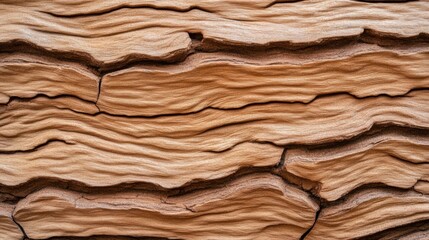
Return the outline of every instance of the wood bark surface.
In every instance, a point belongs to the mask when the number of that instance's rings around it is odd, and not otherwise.
[[[429,1],[315,0],[260,0],[182,0],[172,1],[138,0],[75,1],[53,0],[0,0],[0,239],[101,240],[166,239],[429,239]]]

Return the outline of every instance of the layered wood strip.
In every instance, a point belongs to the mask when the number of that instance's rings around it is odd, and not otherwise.
[[[320,149],[312,149],[298,148],[288,150],[285,161],[284,170],[291,173],[296,176],[320,183],[315,191],[323,198],[329,201],[333,201],[348,193],[350,191],[362,185],[374,183],[383,183],[390,186],[404,188],[411,188],[420,180],[429,180],[429,136],[427,131],[386,130],[378,133],[374,135],[365,137],[343,145]]]
[[[3,240],[19,240],[23,239],[24,236],[17,224],[13,221],[12,214],[13,209],[14,211],[14,206],[0,202],[0,239]]]
[[[190,115],[167,116],[158,118],[130,118],[98,114],[94,115],[80,113],[48,104],[58,104],[54,101],[48,102],[28,101],[11,103],[1,114],[0,142],[2,149],[0,182],[5,185],[13,186],[21,184],[38,177],[54,177],[82,182],[88,185],[99,186],[115,185],[123,182],[140,181],[152,183],[167,188],[179,187],[193,180],[206,180],[220,178],[232,173],[241,167],[254,166],[273,166],[279,161],[282,149],[273,145],[281,145],[299,143],[318,143],[346,139],[368,130],[375,124],[392,124],[424,128],[428,128],[429,106],[429,91],[414,91],[405,97],[392,98],[384,96],[358,100],[348,95],[339,95],[323,97],[309,104],[278,104],[258,105],[232,111],[224,111],[211,109]],[[86,104],[81,101],[79,108]]]
[[[370,96],[384,94],[393,96],[404,94],[411,89],[429,87],[429,74],[426,70],[429,66],[429,53],[421,49],[416,49],[412,51],[389,50],[370,46],[361,46],[354,50],[358,53],[348,53],[334,59],[312,59],[316,62],[300,64],[300,59],[279,59],[279,61],[291,61],[286,63],[245,62],[253,60],[230,57],[223,57],[207,55],[197,56],[183,64],[173,66],[157,67],[136,67],[104,75],[98,105],[100,110],[114,114],[151,116],[156,115],[195,112],[208,107],[221,109],[238,108],[251,104],[269,102],[308,102],[320,95],[342,92],[346,92],[360,98]]]
[[[345,201],[322,210],[314,227],[305,239],[354,239],[366,236],[391,228],[429,219],[429,196],[420,194],[413,191],[402,192],[385,189],[368,189],[349,196]]]
[[[298,239],[313,223],[318,206],[306,193],[286,184],[281,178],[267,174],[253,174],[235,180],[218,189],[207,189],[176,197],[169,197],[154,193],[128,192],[116,194],[81,194],[64,190],[52,189],[48,188],[30,195],[18,203],[14,215],[16,220],[23,227],[30,238],[41,239],[56,236],[124,235],[133,236],[154,236],[171,238],[194,239],[210,239],[214,238],[233,239]]]
[[[99,78],[89,70],[75,64],[49,60],[33,55],[16,54],[7,55],[2,54],[0,62],[0,104],[8,102],[11,97],[22,98],[31,98],[38,95],[44,95],[52,97],[63,95],[75,96],[81,99],[94,102],[97,100],[98,94]]]
[[[400,4],[367,3],[358,1],[342,0],[328,1],[322,0],[311,0],[284,4],[274,4],[270,1],[251,3],[247,1],[206,1],[162,3],[158,1],[131,3],[112,1],[101,4],[94,2],[81,2],[70,4],[59,2],[53,4],[49,1],[39,1],[27,3],[23,1],[4,1],[1,7],[0,31],[4,33],[0,37],[0,43],[10,43],[16,41],[26,42],[52,52],[67,53],[98,66],[129,62],[134,59],[172,61],[185,57],[192,50],[192,40],[188,33],[203,33],[202,45],[208,49],[218,49],[224,46],[263,46],[267,47],[278,46],[293,48],[323,43],[332,39],[345,38],[358,38],[365,30],[376,37],[411,38],[427,38],[429,31],[429,18],[427,14],[429,7],[424,1],[414,1]]]

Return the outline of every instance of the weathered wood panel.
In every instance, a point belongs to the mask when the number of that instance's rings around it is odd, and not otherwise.
[[[146,1],[124,0],[90,1],[2,0],[0,4],[0,239],[133,239],[137,238],[212,239],[427,239],[429,211],[429,1],[325,0],[286,1],[210,0]]]

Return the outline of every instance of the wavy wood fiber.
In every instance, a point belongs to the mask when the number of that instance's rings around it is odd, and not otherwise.
[[[133,239],[429,239],[429,13],[429,3],[425,1],[316,0],[288,1],[208,0],[146,1],[124,0],[91,1],[1,0],[0,5],[0,239],[124,240]]]
[[[402,188],[411,188],[420,180],[425,181],[429,181],[429,135],[427,131],[422,134],[405,132],[385,131],[376,135],[357,140],[339,147],[335,146],[321,149],[290,149],[287,154],[284,166],[284,170],[296,176],[320,183],[317,188],[318,195],[330,201],[336,200],[350,191],[362,185],[374,183],[382,183],[391,186]],[[417,189],[423,189],[424,187],[417,187]]]
[[[183,66],[167,67],[136,67],[112,73],[105,75],[97,104],[101,110],[114,114],[153,116],[154,115],[184,113],[199,111],[208,107],[223,109],[239,108],[251,104],[269,102],[301,102],[308,103],[320,95],[342,92],[346,92],[359,98],[382,94],[394,96],[406,94],[411,89],[429,87],[429,73],[425,70],[429,68],[429,53],[420,49],[416,52],[400,51],[389,51],[371,48],[371,52],[348,53],[335,59],[324,59],[298,65],[289,59],[277,59],[281,61],[291,61],[287,63],[249,63],[242,59],[230,57],[221,59],[208,55],[188,62]],[[141,79],[145,79],[145,85],[137,84]],[[380,74],[375,75],[367,74],[372,71]],[[126,86],[137,86],[132,89]]]

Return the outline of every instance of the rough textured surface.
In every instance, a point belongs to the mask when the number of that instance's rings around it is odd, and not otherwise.
[[[180,0],[174,1],[136,0],[76,1],[54,0],[1,0],[0,5],[0,239],[98,240],[171,239],[428,239],[429,211],[429,2],[400,0],[260,0]]]
[[[306,193],[283,182],[281,178],[263,174],[255,174],[250,176],[237,179],[219,189],[209,189],[175,197],[169,197],[157,194],[135,192],[108,195],[100,195],[80,194],[63,190],[53,189],[46,189],[30,195],[18,204],[14,213],[15,217],[26,230],[27,235],[31,238],[45,238],[64,235],[75,236],[86,236],[104,234],[110,235],[157,236],[175,238],[191,238],[195,239],[228,238],[245,239],[251,236],[258,239],[271,238],[298,238],[312,225],[318,206]],[[88,226],[101,226],[97,228],[88,228]]]
[[[238,45],[255,46],[286,45],[294,48],[315,44],[340,37],[356,37],[364,33],[366,29],[377,35],[401,37],[416,37],[422,34],[425,38],[429,32],[429,18],[427,14],[429,7],[424,1],[409,2],[405,4],[394,4],[370,3],[346,0],[336,0],[329,4],[324,0],[301,1],[297,3],[283,4],[270,1],[202,1],[161,3],[154,1],[139,3],[130,3],[113,1],[100,5],[94,2],[80,2],[69,4],[59,1],[55,4],[46,4],[46,1],[36,1],[36,3],[26,3],[22,1],[3,1],[0,32],[6,33],[1,35],[0,42],[6,43],[16,40],[30,43],[47,50],[58,52],[69,52],[87,59],[97,65],[126,62],[133,58],[149,60],[171,60],[187,54],[192,46],[192,40],[188,33],[203,33],[203,45],[208,45],[212,42],[234,46]],[[163,19],[158,16],[169,16]]]
[[[291,173],[296,176],[320,183],[316,190],[321,197],[330,201],[334,201],[354,189],[365,184],[376,183],[383,183],[390,186],[404,188],[411,188],[416,184],[418,180],[429,180],[429,135],[427,131],[416,131],[412,132],[404,130],[391,131],[387,130],[370,136],[364,137],[345,145],[319,149],[290,149],[287,153],[284,167],[286,171]]]
[[[425,52],[413,53],[383,51],[379,49],[373,49],[374,52],[362,53],[350,56],[346,54],[335,59],[313,60],[317,62],[298,64],[290,59],[274,59],[278,61],[288,61],[288,63],[247,63],[245,59],[229,57],[220,59],[210,55],[190,60],[178,66],[158,67],[136,67],[108,74],[104,77],[98,105],[101,110],[114,114],[154,116],[154,115],[195,112],[209,107],[223,109],[239,108],[251,104],[270,102],[303,102],[307,103],[319,96],[333,93],[346,92],[359,98],[383,94],[394,96],[404,94],[413,89],[429,87],[429,74],[425,70],[429,68],[429,54]],[[141,79],[145,79],[145,85],[138,84]],[[379,72],[377,75],[368,74],[368,72]],[[132,88],[128,86],[137,86]]]
[[[242,166],[266,166],[275,165],[280,157],[281,149],[266,143],[281,144],[324,142],[352,137],[369,129],[375,124],[393,124],[429,128],[429,91],[416,91],[402,98],[378,97],[358,100],[348,95],[338,95],[321,98],[307,105],[301,104],[280,104],[258,105],[234,111],[209,110],[190,115],[180,115],[149,119],[137,118],[127,118],[102,114],[94,116],[35,102],[13,102],[0,114],[2,127],[0,135],[0,144],[4,151],[0,156],[2,162],[0,180],[4,185],[18,185],[37,177],[59,177],[82,182],[89,185],[103,186],[138,180],[153,183],[167,188],[178,187],[194,179],[210,179],[222,177],[233,172]],[[356,121],[348,121],[352,116]],[[113,158],[116,164],[111,164]],[[21,174],[23,170],[28,174]]]
[[[96,102],[97,98],[99,78],[87,69],[75,64],[48,61],[39,57],[24,55],[0,55],[0,103],[7,103],[11,97],[26,98],[30,98],[39,95],[43,95],[53,97],[63,95],[70,95],[75,96],[84,100]]]

